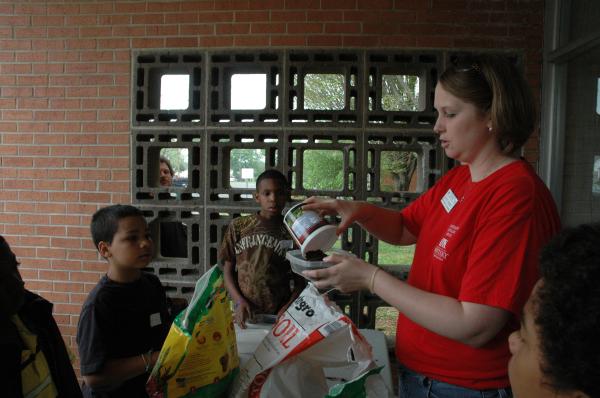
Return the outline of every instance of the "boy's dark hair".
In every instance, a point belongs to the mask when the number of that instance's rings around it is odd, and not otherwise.
[[[278,170],[274,169],[267,169],[259,175],[256,181],[256,188],[257,192],[261,181],[267,179],[272,179],[276,181],[280,184],[282,188],[286,189],[286,190],[290,188],[290,185],[285,175]]]
[[[9,270],[10,272],[14,271],[14,268],[19,265],[16,256],[11,249],[8,243],[2,235],[0,235],[0,271]]]
[[[592,397],[600,397],[600,344],[599,340],[600,318],[600,222],[566,229],[557,236],[542,250],[540,264],[543,281],[533,300],[536,325],[539,331],[540,341],[540,348],[542,355],[541,368],[550,385],[558,391],[581,391]]]
[[[119,220],[127,217],[138,216],[144,218],[142,211],[134,206],[117,204],[105,207],[100,209],[94,213],[90,226],[92,238],[97,249],[99,243],[102,241],[109,243],[111,243],[118,229]]]
[[[172,177],[174,176],[174,170],[169,159],[164,156],[161,155],[159,158],[159,162],[161,163],[165,163],[167,166]]]

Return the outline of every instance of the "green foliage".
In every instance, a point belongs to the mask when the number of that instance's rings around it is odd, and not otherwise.
[[[315,110],[340,110],[345,108],[345,93],[344,76],[340,74],[306,74],[304,82],[304,109]]]
[[[381,189],[384,191],[408,191],[417,165],[417,155],[415,152],[399,151],[383,151],[381,154],[381,174],[383,181],[381,181]],[[389,180],[384,177],[390,176]]]
[[[382,80],[382,92],[381,105],[383,110],[388,111],[419,111],[419,80],[418,76],[408,75],[383,75]]]
[[[414,255],[415,245],[405,246],[400,246],[392,245],[382,241],[378,241],[378,265],[408,265],[412,264],[413,257]]]
[[[265,149],[233,149],[230,154],[230,167],[233,177],[237,180],[241,180],[241,168],[250,168],[254,169],[254,178],[256,179],[260,173],[262,173],[265,169]]]
[[[305,189],[332,190],[341,191],[343,188],[344,167],[343,160],[343,152],[339,150],[304,150],[303,161],[304,166],[303,173],[303,185]]]

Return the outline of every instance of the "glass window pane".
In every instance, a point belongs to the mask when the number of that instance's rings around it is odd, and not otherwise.
[[[233,74],[231,77],[231,110],[242,110],[265,109],[266,105],[266,74]]]
[[[173,173],[170,180],[167,175],[165,175],[159,171],[159,185],[167,187],[169,186],[179,188],[186,188],[188,185],[188,148],[162,148],[160,151],[161,158],[166,158],[170,163]],[[165,163],[159,161],[161,169],[169,168]]]
[[[307,150],[303,152],[303,186],[305,189],[326,190],[332,190],[341,191],[343,188],[343,152],[339,150]]]
[[[419,111],[425,109],[420,107],[419,90],[419,77],[412,75],[382,75],[382,90],[381,105],[383,110],[388,111]]]
[[[418,163],[418,154],[415,152],[401,151],[381,151],[380,174],[380,190],[384,192],[397,192],[401,191],[418,192],[418,183],[419,179],[417,163]]]
[[[256,179],[265,169],[265,157],[266,153],[264,149],[232,149],[230,153],[230,187],[235,188],[250,188],[254,189],[256,186]]]
[[[185,74],[185,75],[161,75],[160,109],[169,110],[180,110],[187,109],[189,105],[189,75]]]
[[[415,245],[405,246],[399,246],[386,243],[382,241],[378,241],[378,265],[411,265],[414,255]]]
[[[304,109],[309,110],[341,110],[345,108],[345,95],[344,76],[340,74],[306,74],[304,78]]]

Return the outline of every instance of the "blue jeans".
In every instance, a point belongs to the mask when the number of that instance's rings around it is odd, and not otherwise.
[[[399,398],[512,398],[512,392],[510,388],[482,390],[474,390],[434,380],[401,366],[400,365],[398,374],[399,382]]]

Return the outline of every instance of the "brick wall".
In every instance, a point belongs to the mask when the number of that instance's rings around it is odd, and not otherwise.
[[[487,48],[512,49],[524,51],[527,75],[535,91],[539,95],[541,75],[543,0],[303,0],[79,1],[5,0],[0,6],[0,233],[6,237],[22,263],[21,270],[27,287],[54,302],[55,316],[65,337],[73,347],[80,305],[107,266],[99,259],[89,237],[88,227],[91,213],[109,203],[130,203],[129,147],[131,50],[150,48],[263,47]],[[537,135],[526,144],[526,157],[533,162],[537,162],[539,145]]]

